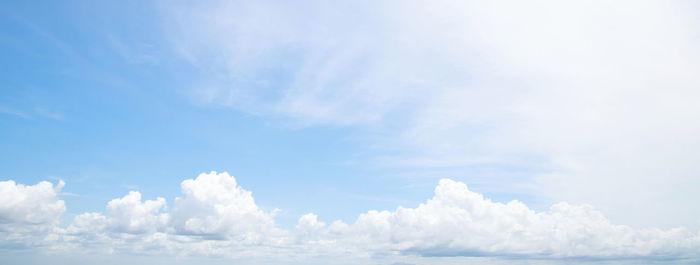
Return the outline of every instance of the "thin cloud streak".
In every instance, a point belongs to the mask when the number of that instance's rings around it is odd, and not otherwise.
[[[615,221],[629,223],[636,227],[698,225],[700,214],[684,210],[687,202],[700,200],[697,193],[688,188],[700,185],[694,160],[700,147],[699,91],[700,41],[694,33],[700,27],[686,1],[599,1],[579,2],[543,1],[453,2],[449,1],[415,2],[355,2],[351,4],[325,4],[312,1],[292,4],[262,1],[247,3],[225,1],[203,5],[164,5],[165,21],[179,26],[168,29],[175,50],[203,72],[197,86],[190,88],[192,101],[210,105],[221,105],[267,117],[282,117],[301,126],[334,126],[359,128],[372,147],[374,159],[380,166],[400,165],[409,171],[416,167],[449,168],[487,163],[496,167],[526,167],[537,171],[508,181],[499,192],[513,192],[520,187],[532,187],[532,195],[556,201],[596,204]]]

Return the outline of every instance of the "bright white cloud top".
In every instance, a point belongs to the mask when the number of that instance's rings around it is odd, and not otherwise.
[[[57,239],[56,229],[59,224],[59,217],[65,212],[66,208],[64,201],[60,200],[58,195],[65,184],[62,180],[55,186],[49,182],[43,181],[34,185],[28,186],[10,181],[0,181],[0,233],[3,246],[14,245],[40,246]]]
[[[591,206],[559,203],[544,212],[533,211],[519,201],[504,203],[494,202],[468,189],[465,184],[447,179],[440,180],[433,197],[414,208],[399,207],[393,211],[371,211],[361,214],[354,223],[349,224],[339,221],[326,225],[313,213],[301,216],[295,230],[284,229],[275,224],[274,212],[265,212],[257,206],[250,192],[237,185],[235,179],[227,173],[209,172],[181,182],[183,198],[176,198],[172,211],[168,213],[165,199],[145,200],[135,191],[107,203],[106,214],[86,213],[76,216],[67,226],[58,224],[65,207],[58,193],[64,183],[55,186],[45,181],[29,187],[9,181],[0,182],[2,192],[0,217],[2,227],[0,245],[12,244],[32,248],[73,253],[107,253],[177,255],[208,255],[241,258],[278,256],[294,260],[319,256],[345,258],[349,255],[360,257],[409,255],[453,257],[485,256],[548,259],[574,258],[617,259],[626,258],[697,260],[700,247],[700,235],[684,228],[668,229],[636,229],[623,225],[613,224]]]

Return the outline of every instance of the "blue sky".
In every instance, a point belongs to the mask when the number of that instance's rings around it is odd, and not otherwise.
[[[201,3],[124,1],[109,3],[78,1],[46,3],[26,2],[0,3],[0,170],[5,208],[0,207],[1,256],[23,263],[43,263],[25,253],[71,257],[86,252],[114,263],[136,258],[157,259],[179,252],[183,264],[191,258],[214,257],[213,262],[275,263],[279,262],[322,263],[340,254],[346,264],[438,264],[470,260],[479,263],[516,261],[531,264],[629,259],[650,261],[697,262],[700,244],[700,215],[692,209],[700,182],[696,160],[700,133],[698,36],[697,5],[686,1],[639,1],[568,3],[549,1],[492,3],[439,1],[434,3],[367,2],[323,3],[305,0],[296,3],[219,1]],[[575,251],[563,246],[576,242],[576,236],[534,242],[515,231],[521,227],[533,235],[552,235],[546,228],[569,222],[585,227],[584,237],[592,238]],[[596,248],[615,235],[633,239],[602,250]],[[466,219],[448,214],[463,210],[476,217]],[[266,252],[271,248],[290,249],[279,256]],[[135,239],[133,249],[118,244]],[[514,238],[507,244],[488,239]],[[365,234],[375,246],[356,238]],[[168,238],[155,246],[150,239]],[[650,244],[657,237],[669,240]],[[488,224],[503,225],[492,231]]]
[[[248,187],[262,187],[258,200],[268,207],[282,207],[296,214],[321,208],[334,218],[348,218],[350,214],[335,210],[338,202],[358,212],[369,210],[368,206],[356,205],[358,200],[365,204],[375,196],[380,204],[388,206],[410,198],[384,197],[387,187],[380,171],[351,165],[367,151],[361,140],[353,137],[350,129],[331,127],[299,128],[275,119],[215,106],[201,106],[189,100],[183,91],[198,78],[197,69],[176,58],[166,45],[159,20],[144,15],[157,12],[153,6],[120,3],[106,6],[86,6],[80,3],[38,7],[26,2],[23,6],[9,6],[3,17],[3,75],[3,132],[2,174],[4,178],[33,183],[47,179],[63,179],[71,184],[65,191],[78,195],[66,197],[70,212],[101,211],[104,203],[133,189],[138,189],[148,197],[178,195],[178,181],[210,170],[225,171],[245,177],[239,180]],[[310,193],[323,197],[334,197],[333,205],[323,205],[326,200],[302,196]],[[432,187],[413,192],[429,194]],[[337,189],[355,187],[344,192]],[[393,193],[404,193],[396,188]]]
[[[77,2],[38,7],[30,2],[7,7],[3,19],[3,55],[4,59],[3,118],[3,154],[3,178],[20,180],[24,183],[61,179],[69,183],[65,191],[78,196],[66,196],[69,214],[103,210],[105,202],[137,188],[146,197],[164,196],[172,198],[179,194],[178,181],[212,170],[230,172],[255,193],[261,204],[271,208],[281,208],[295,215],[321,210],[326,218],[352,220],[357,213],[373,209],[392,209],[399,205],[415,205],[431,194],[438,177],[461,177],[453,174],[401,177],[405,174],[418,175],[405,169],[381,167],[366,157],[378,152],[358,129],[334,125],[302,126],[282,117],[271,117],[238,111],[222,106],[209,106],[190,99],[187,90],[203,75],[201,71],[176,55],[163,31],[164,22],[151,15],[160,12],[154,4],[126,3],[93,5]],[[460,171],[487,174],[510,170],[487,166],[464,167]],[[274,69],[262,74],[282,87],[285,80],[284,69]],[[514,195],[493,192],[492,196],[505,200],[516,199]],[[283,56],[281,66],[294,59]],[[290,216],[291,224],[296,222],[297,216]]]

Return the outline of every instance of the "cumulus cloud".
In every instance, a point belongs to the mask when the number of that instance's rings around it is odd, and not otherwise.
[[[118,231],[122,231],[132,233],[141,233],[157,231],[161,229],[167,224],[169,216],[166,214],[158,214],[158,212],[166,206],[166,202],[164,198],[159,197],[155,200],[147,200],[141,203],[141,193],[132,190],[129,194],[121,198],[112,200],[108,203],[106,208],[110,216],[109,226]]]
[[[317,215],[312,213],[309,213],[304,215],[300,218],[296,227],[297,231],[309,232],[321,229],[321,228],[325,227],[325,223],[323,222],[318,221],[318,217]]]
[[[253,198],[252,193],[237,185],[236,180],[226,172],[222,173],[211,172],[201,174],[195,179],[189,179],[182,182],[181,187],[184,197],[175,199],[175,204],[172,214],[172,224],[178,233],[192,235],[227,238],[231,237],[247,241],[247,240],[256,241],[266,239],[262,235],[273,230],[275,226],[273,217],[270,213],[266,213],[257,206]]]
[[[114,199],[107,203],[106,208],[109,218],[99,213],[84,213],[75,217],[68,229],[68,233],[90,233],[94,234],[105,233],[121,233],[140,234],[151,233],[163,230],[169,221],[169,215],[158,213],[167,206],[164,198],[159,197],[155,200],[151,200],[141,201],[141,194],[136,191],[132,191],[123,197]]]
[[[65,183],[61,180],[55,187],[52,183],[45,181],[40,182],[34,185],[28,185],[18,184],[11,180],[6,181],[0,181],[0,237],[4,238],[0,241],[0,245],[23,246],[40,245],[44,245],[56,240],[56,227],[59,223],[59,218],[66,210],[65,202],[59,198],[59,194]]]
[[[252,2],[223,1],[193,6],[189,4],[163,6],[167,20],[178,26],[167,30],[176,51],[201,70],[192,91],[194,101],[220,105],[274,117],[284,116],[301,125],[327,124],[365,128],[363,139],[377,139],[369,143],[380,151],[374,158],[380,165],[407,168],[449,168],[485,164],[495,168],[525,168],[529,173],[521,178],[498,179],[484,176],[481,180],[497,192],[510,192],[531,186],[531,194],[552,200],[596,204],[615,220],[640,226],[698,225],[699,211],[686,211],[685,202],[700,200],[692,188],[700,185],[696,174],[700,169],[694,160],[700,147],[700,110],[695,102],[700,101],[700,56],[696,4],[686,1],[587,1],[568,2],[550,1],[366,1],[342,3],[256,1]],[[465,173],[457,170],[449,175]]]
[[[11,180],[0,182],[0,223],[13,223],[42,224],[53,223],[57,221],[59,216],[66,210],[64,201],[59,199],[58,195],[65,184],[62,180],[55,187],[52,183],[44,181],[40,182],[35,185],[27,186],[22,184],[18,184]]]
[[[171,212],[165,212],[167,207],[165,198],[142,201],[140,192],[132,191],[123,197],[112,200],[106,205],[107,215],[99,213],[86,213],[76,216],[66,230],[66,240],[75,246],[89,244],[111,252],[120,251],[138,253],[164,253],[220,255],[230,256],[243,255],[255,256],[262,253],[250,251],[258,246],[270,247],[278,245],[288,239],[287,232],[277,227],[272,214],[263,211],[256,204],[250,192],[237,185],[236,180],[226,172],[219,173],[213,172],[200,174],[197,178],[183,181],[181,187],[184,197],[175,198]],[[229,251],[245,251],[232,255]]]
[[[63,229],[57,221],[65,206],[56,197],[63,183],[55,187],[47,182],[26,186],[9,181],[0,183],[4,195],[11,194],[2,198],[4,202],[1,245],[39,245],[38,240],[43,240],[41,245],[64,251],[174,255],[208,255],[234,258],[273,257],[283,259],[306,260],[322,257],[405,257],[409,255],[428,257],[479,257],[483,256],[549,259],[573,258],[616,259],[623,258],[697,260],[700,247],[700,235],[683,228],[664,230],[655,228],[637,229],[612,223],[602,213],[587,205],[572,205],[564,202],[553,205],[548,211],[536,212],[517,200],[506,203],[494,202],[467,188],[466,184],[448,179],[440,180],[432,198],[414,208],[399,207],[393,211],[371,211],[359,215],[356,221],[349,224],[338,220],[327,225],[311,212],[301,216],[293,229],[284,229],[275,224],[273,215],[262,210],[255,204],[252,194],[238,185],[233,177],[226,173],[209,172],[181,182],[183,197],[177,198],[171,212],[167,212],[166,199],[142,200],[140,193],[134,191],[107,203],[106,213],[85,213],[77,216]],[[11,207],[23,207],[44,212],[40,219],[24,210]],[[28,229],[37,226],[43,229]]]
[[[106,217],[99,213],[84,213],[77,216],[73,219],[71,224],[68,226],[67,231],[70,234],[91,234],[104,233],[106,230],[108,221]]]
[[[668,230],[650,229],[637,230],[627,226],[613,224],[598,211],[587,205],[571,205],[563,202],[553,205],[547,212],[536,212],[517,200],[505,203],[494,202],[468,189],[464,183],[443,179],[435,189],[435,196],[416,208],[398,208],[394,211],[371,211],[360,215],[353,225],[336,224],[327,235],[349,245],[392,250],[429,256],[514,256],[540,258],[565,258],[579,257],[612,258],[649,257],[661,258],[695,256],[700,246],[700,236],[682,228]]]

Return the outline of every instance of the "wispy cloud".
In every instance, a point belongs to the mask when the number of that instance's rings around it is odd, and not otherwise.
[[[113,34],[109,34],[105,37],[116,53],[129,63],[133,64],[137,64],[158,65],[161,61],[157,47],[156,46],[144,43],[137,43],[127,42]]]
[[[61,113],[49,110],[45,108],[36,108],[34,112],[36,115],[42,117],[54,120],[60,121],[65,119],[65,116]]]
[[[33,120],[39,118],[61,121],[65,119],[65,117],[62,113],[54,111],[44,108],[36,108],[32,111],[22,111],[9,107],[0,105],[0,113],[12,115],[25,119],[29,120]]]
[[[371,136],[377,162],[408,167],[455,167],[486,163],[508,167],[526,166],[540,170],[510,182],[539,188],[537,195],[556,200],[595,203],[615,219],[641,226],[695,224],[700,215],[686,211],[682,204],[700,199],[698,193],[684,187],[700,186],[700,179],[693,177],[700,169],[692,158],[700,154],[700,110],[695,102],[699,100],[700,42],[693,33],[700,27],[686,1],[606,1],[578,2],[545,1],[459,2],[446,1],[418,2],[357,2],[331,5],[311,1],[291,4],[268,1],[249,3],[224,1],[199,5],[170,5],[165,8],[168,21],[180,26],[168,29],[176,50],[205,73],[191,94],[195,101],[221,105],[273,117],[283,116],[301,125],[355,126]]]
[[[25,119],[31,119],[31,115],[30,117],[29,115],[14,109],[4,106],[0,105],[0,113],[17,116],[18,117]]]

